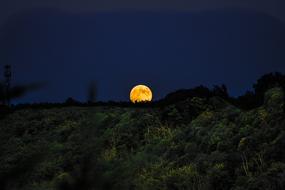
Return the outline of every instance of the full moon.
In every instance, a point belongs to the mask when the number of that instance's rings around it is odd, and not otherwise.
[[[152,99],[152,92],[149,87],[148,87],[144,85],[138,85],[136,86],[131,90],[130,95],[130,99],[133,103],[142,102],[150,102]]]

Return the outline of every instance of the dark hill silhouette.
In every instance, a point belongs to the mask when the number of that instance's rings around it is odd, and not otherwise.
[[[178,90],[169,94],[164,98],[157,102],[160,104],[165,105],[172,104],[196,97],[207,99],[214,97],[219,97],[225,100],[230,102],[236,106],[243,109],[248,110],[253,109],[260,106],[264,103],[264,96],[266,91],[272,88],[277,87],[281,87],[285,92],[285,75],[278,73],[270,73],[263,76],[259,79],[256,82],[253,86],[253,91],[247,91],[245,94],[238,97],[232,97],[228,94],[226,86],[222,85],[223,86],[216,86],[212,89],[208,88],[204,86],[199,86],[192,89],[188,89]]]
[[[285,188],[285,139],[284,90],[278,87],[265,91],[263,105],[249,111],[243,111],[220,97],[212,97],[207,100],[197,97],[166,106],[160,109],[154,108],[143,109],[107,106],[95,107],[70,107],[34,110],[30,109],[17,110],[6,117],[0,119],[0,190],[31,189],[71,190],[86,189],[108,190],[129,189],[172,189],[183,190],[187,189],[208,190],[218,189],[223,190],[233,189],[238,190],[242,189],[247,190],[265,189],[280,190]],[[73,104],[75,100],[70,99],[69,103]]]
[[[214,98],[219,98],[232,104],[242,110],[251,110],[259,107],[264,104],[264,98],[266,91],[272,88],[280,88],[285,92],[285,75],[280,73],[270,73],[263,76],[259,79],[256,82],[253,86],[254,91],[247,91],[244,95],[237,97],[233,97],[228,94],[227,87],[224,85],[218,86],[216,85],[212,88],[208,88],[204,86],[200,86],[190,89],[183,89],[170,93],[160,100],[146,103],[138,103],[134,104],[129,101],[112,101],[104,102],[100,101],[94,102],[87,101],[81,102],[71,97],[67,98],[64,102],[49,102],[26,104],[18,104],[11,107],[4,106],[0,106],[0,116],[3,116],[17,110],[31,108],[39,110],[42,109],[46,109],[70,107],[100,107],[141,108],[158,108],[173,107],[178,112],[183,115],[185,111],[185,104],[187,104],[187,116],[183,116],[185,118],[191,119],[201,113],[206,108],[202,105],[209,103]],[[168,115],[169,115],[168,111],[162,112],[162,119],[164,118],[169,119]],[[12,89],[25,89],[22,85],[22,88],[12,88],[11,95],[16,92]],[[15,96],[11,96],[11,98],[15,98]],[[190,120],[184,120],[187,122]]]

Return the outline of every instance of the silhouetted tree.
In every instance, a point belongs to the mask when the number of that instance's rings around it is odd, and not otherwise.
[[[260,106],[263,104],[264,100],[264,96],[265,92],[271,88],[278,87],[282,87],[284,91],[285,87],[285,75],[282,74],[277,72],[278,73],[270,73],[263,76],[258,80],[257,81],[253,86],[254,91],[249,91],[244,95],[243,95],[232,101],[235,105],[243,109],[249,110]]]
[[[280,73],[276,72],[277,73],[273,73],[267,74],[261,77],[253,87],[255,92],[255,93],[258,97],[259,98],[263,97],[264,93],[269,89],[275,87],[281,87],[285,88],[285,75],[284,75]]]
[[[64,104],[68,106],[77,106],[81,104],[80,102],[76,100],[71,97],[69,97],[65,102]]]
[[[227,99],[230,97],[228,93],[228,92],[227,88],[224,84],[220,86],[216,85],[214,87],[212,91],[214,96],[217,96],[222,98]]]
[[[12,72],[11,71],[11,66],[9,65],[5,65],[4,68],[4,78],[5,78],[4,82],[0,83],[0,103],[2,103],[4,105],[10,106],[11,100],[17,98],[18,98],[26,94],[27,92],[39,89],[39,88],[43,87],[44,84],[42,83],[38,83],[27,85],[20,85],[12,86],[11,83]]]
[[[256,98],[256,94],[255,93],[251,91],[247,91],[245,94],[237,98],[232,100],[232,103],[236,106],[243,109],[248,110],[252,109],[259,106],[261,101]]]
[[[9,102],[13,99],[18,98],[24,96],[27,92],[31,91],[36,90],[42,87],[44,85],[39,83],[40,84],[23,85],[19,85],[11,87],[9,87],[9,92],[8,90],[9,98]],[[6,104],[7,104],[7,97],[6,99],[7,90],[6,86],[0,83],[0,101]]]

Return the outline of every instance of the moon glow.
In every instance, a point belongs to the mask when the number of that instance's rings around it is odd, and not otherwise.
[[[130,95],[130,99],[133,103],[142,102],[150,102],[152,99],[152,92],[149,87],[148,87],[144,85],[138,85],[136,86],[131,90]]]

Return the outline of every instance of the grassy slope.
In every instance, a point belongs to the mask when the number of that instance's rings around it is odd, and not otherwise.
[[[41,190],[50,189],[236,189],[280,189],[285,188],[285,118],[283,108],[283,92],[279,89],[273,89],[267,92],[264,106],[248,112],[242,111],[219,98],[214,98],[207,100],[196,98],[162,108],[151,109],[145,108],[95,107],[86,108],[74,107],[40,110],[19,110],[0,121],[0,175],[1,189],[37,189]]]

